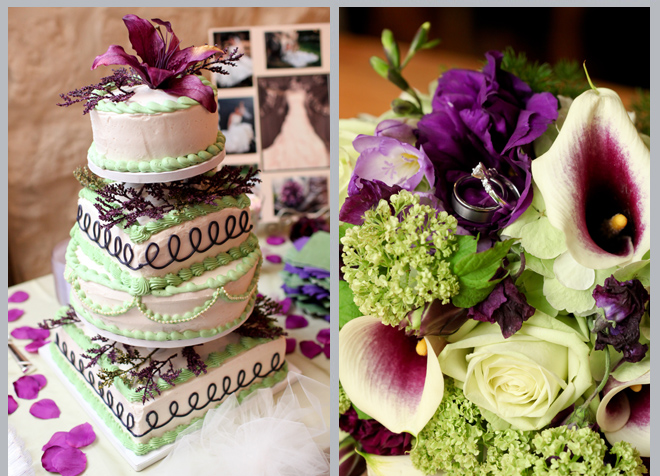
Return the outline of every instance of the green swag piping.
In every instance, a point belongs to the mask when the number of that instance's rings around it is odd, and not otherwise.
[[[96,151],[95,143],[93,141],[88,151],[88,159],[97,166],[103,169],[119,172],[142,173],[174,171],[203,163],[218,155],[224,150],[225,138],[222,132],[218,131],[216,142],[205,149],[196,153],[178,157],[177,158],[169,157],[147,161],[138,161],[116,160],[108,159],[103,155]]]
[[[116,226],[126,232],[133,243],[139,244],[150,239],[153,235],[170,228],[202,216],[217,212],[227,208],[235,208],[246,209],[250,207],[250,200],[244,193],[236,197],[226,196],[215,200],[213,204],[207,204],[203,203],[188,206],[182,210],[173,210],[169,212],[161,218],[149,222],[144,225],[135,224],[127,228],[120,224]],[[90,189],[84,188],[79,193],[79,197],[86,200],[92,204],[96,202],[98,194]]]
[[[167,444],[173,443],[178,435],[190,426],[203,419],[203,416],[193,418],[190,423],[181,425],[167,432],[163,436],[150,438],[148,443],[137,443],[126,431],[103,402],[89,389],[88,385],[71,367],[70,363],[63,357],[55,344],[49,344],[52,357],[55,362],[69,380],[76,388],[84,399],[88,402],[110,430],[123,445],[137,455],[143,455]],[[289,371],[286,361],[281,370],[257,383],[237,393],[237,400],[241,403],[248,395],[261,388],[268,388],[283,380]]]

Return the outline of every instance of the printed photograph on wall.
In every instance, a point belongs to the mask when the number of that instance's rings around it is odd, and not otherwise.
[[[321,49],[320,30],[290,30],[286,31],[265,32],[267,68],[271,69],[276,68],[297,68],[316,67],[321,66]]]
[[[219,126],[226,139],[225,148],[227,154],[247,154],[256,152],[255,135],[254,102],[252,97],[238,97],[234,98],[220,98],[218,101],[218,108],[220,116]]]
[[[275,215],[280,215],[287,212],[292,213],[306,213],[310,214],[318,212],[328,205],[328,185],[326,176],[291,176],[289,177],[272,178],[272,186],[274,209]]]
[[[216,84],[218,88],[230,88],[249,87],[253,86],[253,61],[251,52],[250,31],[228,31],[226,32],[216,32],[213,36],[213,43],[219,47],[227,50],[231,55],[234,51],[243,55],[234,67],[227,67],[228,74],[215,74]]]
[[[258,89],[260,109],[262,158],[263,166],[265,171],[324,167],[329,167],[330,128],[329,116],[328,75],[300,75],[296,76],[258,78]]]

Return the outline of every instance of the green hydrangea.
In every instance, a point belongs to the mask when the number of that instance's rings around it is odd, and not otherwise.
[[[351,402],[344,390],[343,387],[340,381],[339,386],[339,414],[341,415],[348,411],[351,406]]]
[[[440,212],[429,206],[420,204],[418,196],[405,190],[390,198],[390,203],[382,199],[376,208],[365,212],[363,225],[348,229],[342,241],[343,246],[344,276],[354,294],[355,303],[363,314],[380,318],[386,324],[397,325],[410,311],[436,299],[446,303],[459,292],[460,286],[457,277],[452,274],[447,260],[457,249],[455,233],[457,220],[445,212]]]
[[[511,429],[500,431],[493,430],[489,423],[488,428],[488,432],[484,434],[483,440],[484,446],[484,462],[481,468],[481,474],[487,475],[518,476],[530,473],[538,458],[536,455],[531,452],[531,442],[534,432],[524,432],[520,430]]]

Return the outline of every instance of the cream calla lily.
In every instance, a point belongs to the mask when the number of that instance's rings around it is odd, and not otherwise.
[[[586,268],[601,269],[623,265],[641,259],[650,247],[650,153],[631,121],[618,95],[612,90],[600,88],[583,92],[572,104],[560,133],[550,149],[543,155],[532,162],[532,174],[545,200],[548,217],[552,225],[565,232],[568,251],[577,262]],[[628,222],[618,234],[604,229],[608,220],[618,214],[624,215]]]
[[[407,432],[416,436],[433,416],[442,400],[444,392],[444,379],[437,357],[439,350],[437,343],[428,337],[424,338],[427,351],[426,357],[416,352],[417,338],[408,337],[403,330],[382,324],[378,318],[363,316],[352,320],[343,327],[339,334],[339,378],[348,397],[356,407],[378,421],[389,430],[395,433]]]
[[[415,468],[409,455],[391,456],[384,456],[369,454],[363,454],[367,464],[367,476],[424,476],[425,473]],[[439,472],[434,476],[442,476],[445,472]]]

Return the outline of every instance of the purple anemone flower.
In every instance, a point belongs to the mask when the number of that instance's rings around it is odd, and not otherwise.
[[[224,51],[216,47],[207,45],[196,47],[190,47],[180,50],[180,41],[174,33],[169,22],[158,19],[151,19],[154,23],[167,29],[164,36],[160,28],[155,28],[149,21],[133,15],[125,15],[123,20],[128,30],[131,45],[142,61],[127,53],[120,45],[111,45],[105,53],[95,58],[92,69],[102,65],[128,65],[151,89],[161,89],[175,96],[186,96],[196,100],[210,112],[215,112],[217,108],[212,88],[203,84],[198,76],[185,74],[189,67]]]

